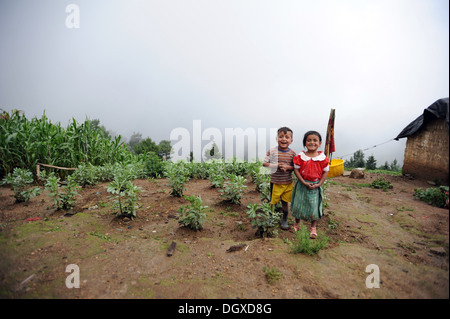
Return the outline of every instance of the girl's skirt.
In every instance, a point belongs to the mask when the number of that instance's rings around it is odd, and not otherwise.
[[[294,187],[292,195],[291,207],[292,215],[297,219],[301,219],[306,221],[310,221],[319,220],[323,216],[322,205],[323,192],[321,187],[316,188],[311,190],[306,186],[299,181],[297,181]],[[319,183],[318,182],[310,182],[313,183]]]

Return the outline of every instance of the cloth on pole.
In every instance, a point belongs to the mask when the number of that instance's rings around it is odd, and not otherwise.
[[[325,154],[327,158],[330,158],[330,154],[334,152],[335,152],[334,130],[335,113],[335,109],[331,109],[328,123],[326,139],[325,148]]]

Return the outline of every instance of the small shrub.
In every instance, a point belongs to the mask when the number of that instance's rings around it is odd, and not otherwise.
[[[246,180],[243,176],[239,176],[234,174],[231,174],[229,180],[226,180],[223,184],[223,188],[218,191],[222,193],[221,198],[222,196],[225,200],[235,204],[240,204],[240,199],[241,201],[243,191],[247,188],[245,185]]]
[[[77,169],[72,175],[76,182],[83,187],[95,185],[99,183],[99,180],[98,171],[97,167],[91,164],[86,164],[82,163],[84,164],[79,165]]]
[[[326,247],[329,239],[326,236],[320,235],[315,239],[309,239],[310,234],[306,227],[301,227],[301,229],[295,233],[294,241],[290,244],[293,244],[291,248],[293,253],[305,253],[311,256],[318,253],[322,249]]]
[[[252,227],[257,229],[256,236],[263,237],[276,237],[278,233],[276,229],[281,219],[282,214],[276,210],[274,206],[267,203],[263,203],[259,204],[250,204],[247,206],[248,210],[246,213],[251,221]]]
[[[209,177],[208,177],[212,187],[217,188],[222,188],[224,184],[225,178],[226,180],[226,174],[222,171],[224,170],[218,169],[220,170],[210,170]]]
[[[31,172],[25,169],[19,168],[15,168],[12,174],[10,173],[4,177],[1,183],[2,185],[6,184],[10,184],[16,200],[16,202],[28,202],[32,198],[40,194],[41,191],[39,187],[27,188],[33,181],[33,176]]]
[[[180,206],[179,211],[179,223],[184,226],[197,231],[203,229],[203,224],[206,218],[206,213],[203,211],[208,207],[202,205],[203,203],[200,196],[196,197],[192,195],[193,196],[186,196],[185,199],[189,201],[191,205]]]
[[[432,187],[426,189],[418,188],[414,190],[414,197],[418,199],[426,202],[434,206],[440,207],[444,207],[448,205],[449,193],[449,186],[441,186],[439,187]]]
[[[57,210],[67,210],[71,209],[75,206],[76,202],[75,196],[79,196],[78,191],[81,187],[76,183],[75,178],[71,175],[66,178],[66,185],[60,187],[60,179],[52,173],[48,175],[47,180],[45,185],[46,189],[50,192],[49,195],[52,199]]]
[[[185,167],[183,162],[179,162],[177,163],[171,163],[166,166],[165,175],[168,178],[170,189],[171,187],[170,194],[175,197],[179,197],[183,196],[183,193],[185,189],[185,185],[189,180],[189,172]]]
[[[131,219],[136,218],[137,202],[139,199],[138,195],[141,188],[133,184],[132,179],[133,177],[127,169],[123,168],[116,171],[113,182],[112,180],[107,187],[107,191],[113,195],[108,198],[113,199],[113,208],[117,216],[122,218],[127,217]]]

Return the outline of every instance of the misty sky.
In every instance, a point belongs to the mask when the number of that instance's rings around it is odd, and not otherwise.
[[[179,126],[193,132],[193,120],[201,120],[201,130],[212,127],[224,132],[224,128],[276,128],[289,125],[294,131],[293,150],[302,151],[302,136],[308,130],[318,130],[325,137],[330,108],[336,109],[335,135],[336,152],[332,157],[338,157],[385,142],[393,138],[437,99],[449,96],[449,1],[443,0],[201,0],[74,0],[70,1],[38,0],[0,0],[0,107],[4,110],[21,109],[29,119],[44,113],[53,121],[66,126],[72,117],[81,122],[87,117],[99,119],[106,128],[127,138],[135,131],[158,142],[170,138],[170,132]],[[365,151],[366,156],[374,155],[379,166],[395,158],[402,163],[406,139],[402,139]],[[80,28],[68,28],[66,6],[76,4],[79,9]]]

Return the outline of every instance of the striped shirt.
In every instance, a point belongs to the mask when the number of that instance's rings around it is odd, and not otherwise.
[[[290,148],[287,150],[281,150],[277,147],[269,149],[264,160],[264,163],[277,164],[283,163],[293,167],[293,159],[296,155],[295,151],[291,150]],[[284,172],[278,168],[271,168],[271,177],[270,182],[276,184],[289,184],[293,182],[292,175],[292,171],[290,170]]]

